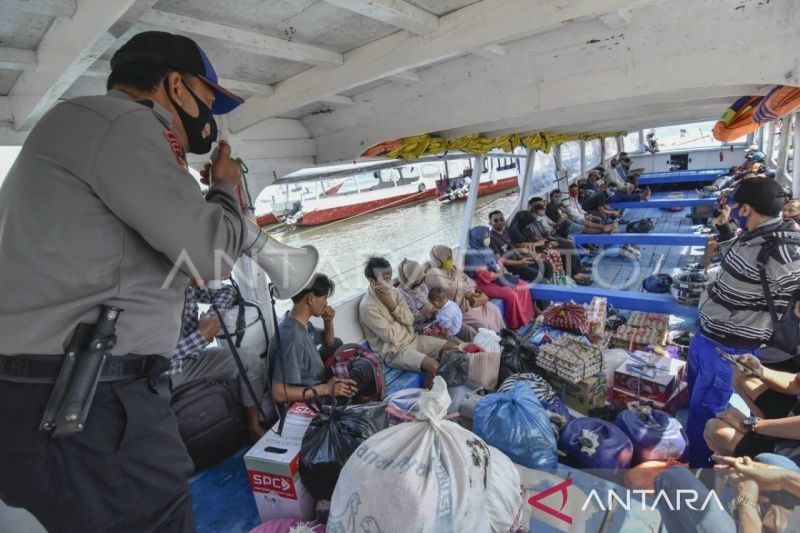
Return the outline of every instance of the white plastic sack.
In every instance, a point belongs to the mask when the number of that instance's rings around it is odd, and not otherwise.
[[[391,427],[374,435],[361,444],[344,466],[333,495],[327,531],[335,533],[360,533],[366,531],[379,531],[383,533],[429,532],[444,533],[490,531],[486,502],[490,457],[488,446],[477,436],[445,418],[450,401],[445,382],[437,375],[432,390],[422,395],[415,421]]]
[[[496,448],[489,446],[490,456],[489,484],[487,491],[487,509],[492,533],[504,533],[528,530],[529,515],[523,493],[519,471],[508,457]]]
[[[502,352],[502,347],[500,343],[501,338],[497,332],[484,328],[480,328],[478,332],[471,342],[481,348],[486,352],[494,353],[498,353]]]
[[[606,382],[609,389],[613,387],[615,370],[630,357],[631,353],[626,350],[617,348],[618,349],[607,349],[602,351],[603,363],[603,370],[606,376]]]

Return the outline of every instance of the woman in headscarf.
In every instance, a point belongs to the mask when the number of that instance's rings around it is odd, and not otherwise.
[[[436,310],[428,299],[428,288],[425,284],[425,268],[417,262],[405,258],[399,265],[397,276],[399,283],[397,288],[414,316],[414,331],[419,334],[431,334],[423,332],[429,331],[436,326]]]
[[[510,274],[499,264],[493,251],[490,247],[490,241],[489,228],[485,226],[471,228],[469,238],[469,248],[466,256],[465,270],[475,281],[477,288],[491,298],[499,298],[504,301],[507,323],[512,329],[517,329],[526,325],[532,320],[534,313],[533,304],[529,288],[526,282]]]
[[[464,323],[476,329],[484,328],[499,332],[505,325],[502,314],[497,306],[490,302],[487,295],[477,290],[475,282],[454,265],[452,249],[444,245],[435,245],[430,252],[430,267],[426,274],[425,283],[429,289],[436,287],[444,289],[448,297],[461,307]]]

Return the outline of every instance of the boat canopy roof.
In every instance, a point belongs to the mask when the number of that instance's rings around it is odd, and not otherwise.
[[[424,134],[455,140],[474,133],[491,139],[518,132],[586,133],[623,131],[716,119],[741,95],[763,95],[776,85],[800,85],[796,53],[800,46],[800,13],[795,0],[722,0],[710,3],[693,0],[598,0],[575,2],[556,0],[272,0],[223,3],[212,0],[109,0],[91,3],[80,0],[11,0],[4,5],[0,53],[0,144],[19,145],[40,116],[61,99],[104,92],[111,55],[135,32],[159,28],[197,39],[214,65],[222,85],[247,98],[245,103],[220,122],[239,156],[248,163],[252,190],[258,190],[280,178],[316,165],[351,161],[378,143]],[[197,157],[189,162],[200,167],[206,157]]]

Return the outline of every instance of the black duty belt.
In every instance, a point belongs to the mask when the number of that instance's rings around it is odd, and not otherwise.
[[[22,355],[10,356],[0,354],[0,381],[7,381],[42,384],[50,384],[55,383],[64,360],[65,355]],[[105,382],[146,377],[154,377],[166,370],[168,366],[168,359],[160,356],[148,355],[128,355],[110,357],[106,360],[101,373],[100,381]]]

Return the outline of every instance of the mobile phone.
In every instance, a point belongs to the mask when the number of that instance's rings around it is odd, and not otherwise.
[[[716,348],[716,353],[721,357],[731,363],[741,371],[747,372],[751,375],[757,377],[762,377],[762,372],[753,368],[748,365],[744,364],[739,361],[732,355],[719,348]]]

